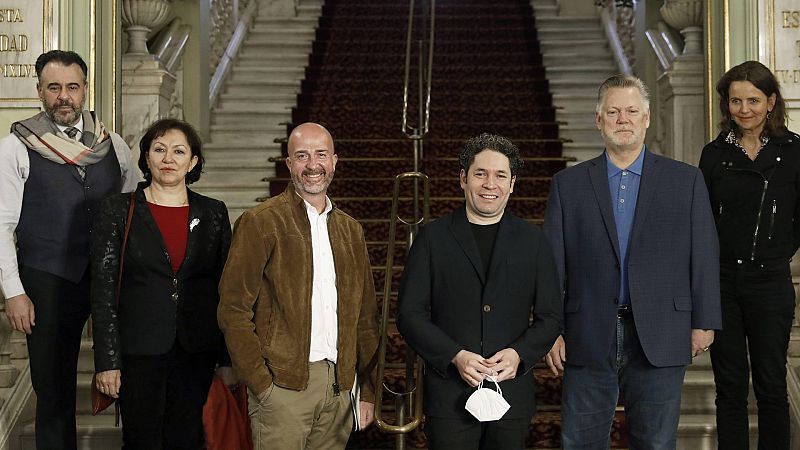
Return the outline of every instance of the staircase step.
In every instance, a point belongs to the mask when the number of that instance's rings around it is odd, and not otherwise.
[[[291,117],[288,111],[282,112],[259,113],[250,111],[240,111],[229,109],[217,110],[212,117],[212,125],[238,125],[245,126],[249,128],[257,129],[264,125],[278,125],[284,122],[288,122]]]
[[[95,449],[100,450],[117,449],[122,447],[121,433],[121,428],[114,427],[114,419],[113,415],[102,415],[94,416],[90,415],[77,415],[77,448],[86,450]],[[36,450],[35,439],[35,424],[32,420],[31,422],[23,426],[20,436],[20,450]]]
[[[712,414],[686,414],[681,416],[678,427],[678,433],[677,448],[684,449],[712,449],[717,448],[716,435],[716,416]],[[757,448],[757,416],[752,415],[749,417],[750,433],[750,448]]]
[[[287,80],[283,81],[279,80],[273,81],[263,80],[261,81],[251,81],[239,83],[235,85],[228,85],[225,91],[227,93],[237,95],[247,95],[248,92],[254,95],[254,98],[258,98],[258,94],[253,93],[260,90],[264,91],[279,90],[283,93],[287,93],[290,92],[296,94],[300,91],[300,80]]]
[[[579,62],[583,65],[600,63],[604,65],[613,60],[613,55],[607,50],[600,50],[592,52],[584,51],[581,49],[572,48],[570,49],[548,50],[543,50],[542,56],[546,66],[556,66],[561,67]]]
[[[312,41],[315,39],[316,29],[311,27],[282,28],[278,27],[269,28],[261,27],[254,27],[248,34],[248,40],[252,39],[255,41],[280,41],[284,39],[291,40],[297,40]]]
[[[548,80],[551,88],[573,85],[586,85],[595,86],[599,84],[599,80],[612,76],[616,73],[613,66],[609,60],[608,64],[588,66],[581,66],[573,68],[555,67],[557,68],[547,68]]]
[[[239,168],[223,169],[215,166],[214,170],[204,173],[198,183],[204,188],[224,189],[227,190],[253,187],[254,186],[263,186],[263,191],[266,191],[267,183],[263,180],[265,177],[264,170],[260,169],[245,169]]]
[[[588,126],[588,125],[595,126],[595,105],[593,104],[587,106],[584,111],[580,111],[561,109],[556,111],[556,120],[560,123],[566,123],[566,125],[579,125],[577,124]]]
[[[537,31],[547,31],[553,29],[570,28],[578,30],[595,29],[600,26],[600,21],[599,17],[589,16],[584,17],[576,16],[557,16],[555,17],[539,17],[535,18]]]
[[[304,67],[308,65],[308,53],[300,53],[260,55],[254,52],[250,55],[244,56],[240,54],[237,57],[236,67],[243,67],[254,66],[261,67],[266,65],[274,67]]]
[[[588,93],[584,92],[578,93],[565,93],[553,94],[553,104],[557,107],[563,108],[570,111],[575,110],[581,111],[582,110],[586,110],[589,105],[591,105],[590,111],[594,111],[595,109],[597,98],[597,87],[595,87],[593,93]]]
[[[314,28],[317,26],[319,18],[312,15],[305,15],[288,18],[284,17],[279,17],[264,15],[258,15],[254,21],[254,29],[273,26],[276,27],[284,27],[289,30],[293,27],[301,29]]]
[[[267,193],[266,188],[239,188],[235,190],[221,190],[213,188],[198,186],[196,189],[198,193],[224,202],[229,212],[229,217],[232,222],[239,216],[233,217],[233,210],[238,210],[242,211],[256,206],[260,203],[258,199],[264,197]]]
[[[594,140],[598,142],[602,142],[600,133],[594,124],[588,125],[582,125],[569,125],[560,127],[560,136],[565,139],[569,139],[573,141],[590,141]]]
[[[547,28],[536,31],[540,43],[544,44],[552,40],[568,39],[571,36],[575,36],[577,29],[574,27],[555,27],[551,28]],[[605,36],[599,22],[593,27],[580,29],[580,34],[581,38],[592,39],[604,39]]]
[[[243,44],[240,50],[239,56],[243,58],[262,56],[267,53],[290,55],[288,54],[308,53],[311,49],[311,41],[297,41],[275,42],[251,42],[248,38]]]

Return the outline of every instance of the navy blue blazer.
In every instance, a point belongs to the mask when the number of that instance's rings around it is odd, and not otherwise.
[[[691,329],[721,329],[718,242],[708,194],[701,172],[695,167],[662,156],[646,152],[629,246],[627,267],[633,316],[644,353],[651,364],[658,367],[685,365],[691,362]],[[616,335],[615,326],[620,288],[620,254],[607,174],[606,157],[600,156],[560,172],[553,178],[545,219],[544,230],[551,244],[564,291],[564,335],[568,364],[595,366],[606,360]]]
[[[535,410],[535,381],[530,370],[551,348],[560,330],[562,305],[558,287],[558,278],[549,246],[544,234],[536,227],[506,211],[501,218],[487,276],[463,206],[422,228],[411,248],[399,288],[397,327],[409,345],[425,360],[424,407],[426,416],[467,419],[472,417],[463,409],[467,399],[475,390],[463,380],[451,360],[462,349],[488,357],[505,348],[514,348],[522,359],[515,378],[499,383],[511,408],[503,418],[530,418]]]

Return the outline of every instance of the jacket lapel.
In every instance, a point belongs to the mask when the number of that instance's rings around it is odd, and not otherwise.
[[[608,176],[605,153],[592,160],[588,168],[590,178],[606,229],[613,248],[618,261],[621,261],[618,239],[613,211],[612,207],[608,181]]]
[[[198,203],[195,193],[187,188],[187,192],[189,204],[189,213],[187,226],[188,230],[187,244],[184,258],[179,272],[183,271],[183,268],[187,266],[192,256],[193,250],[197,246],[199,237],[203,229],[211,224],[204,223],[205,219],[202,209]]]
[[[493,247],[489,271],[488,281],[489,280],[497,279],[492,276],[498,269],[505,260],[508,255],[508,249],[516,248],[513,241],[513,233],[511,221],[508,218],[509,213],[506,209],[501,219]]]
[[[660,174],[657,156],[649,153],[645,153],[643,162],[642,173],[636,205],[630,243],[634,242],[640,234],[641,234],[649,207],[652,203],[652,199],[659,183],[658,178]]]
[[[143,190],[139,189],[135,195],[136,200],[135,215],[139,218],[139,222],[144,224],[148,229],[147,233],[153,237],[152,241],[157,242],[160,247],[162,256],[168,267],[170,267],[168,254],[163,237],[152,215],[146,200]]]
[[[459,245],[473,266],[482,284],[485,284],[485,276],[482,263],[478,249],[475,243],[471,228],[466,216],[465,205],[453,212],[450,230]]]

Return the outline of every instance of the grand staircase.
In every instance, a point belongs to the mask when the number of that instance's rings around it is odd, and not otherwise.
[[[286,135],[292,125],[310,120],[322,123],[333,133],[340,160],[330,193],[337,205],[360,220],[365,228],[378,293],[382,293],[385,272],[391,180],[397,173],[412,170],[412,145],[400,132],[403,60],[408,2],[396,0],[327,0],[299,0],[296,17],[282,18],[259,14],[236,60],[233,72],[212,112],[210,138],[205,145],[206,167],[201,181],[192,188],[226,202],[233,220],[264,196],[280,193],[289,182],[284,163]],[[597,84],[616,71],[597,17],[567,18],[559,16],[555,0],[438,0],[431,133],[425,140],[421,170],[431,176],[432,210],[434,218],[451,210],[464,200],[458,184],[457,154],[466,139],[484,131],[506,135],[521,148],[527,163],[509,203],[510,210],[536,223],[541,222],[551,175],[561,168],[600,154],[600,140],[593,123]],[[16,383],[0,390],[0,412],[13,407],[13,414],[0,416],[0,436],[7,438],[0,450],[34,449],[33,401],[28,376],[24,336],[4,330],[6,353],[0,352],[0,372],[17,370]],[[714,392],[709,357],[704,354],[688,368],[684,388],[678,448],[694,450],[715,449]],[[89,335],[84,338],[79,366],[78,419],[79,449],[119,449],[121,437],[110,412],[94,418],[89,414],[89,384],[93,367]],[[538,412],[529,430],[528,449],[558,449],[560,381],[541,366],[536,367]],[[394,439],[372,428],[353,436],[347,448],[360,449],[394,448]],[[390,302],[394,303],[405,252],[406,231],[399,231]],[[614,449],[627,447],[621,408],[611,430]],[[800,328],[795,324],[790,345],[791,364],[800,367]],[[402,358],[403,340],[394,332],[389,360],[397,364]],[[425,448],[424,435],[418,430],[407,438],[409,448]],[[403,212],[411,214],[410,190],[404,189],[401,195]],[[401,377],[391,371],[386,379],[390,386],[403,386]],[[751,440],[757,440],[756,421],[753,414]],[[411,112],[418,106],[412,94]]]
[[[255,206],[268,189],[265,177],[275,176],[275,168],[268,158],[280,155],[280,144],[274,140],[286,137],[286,123],[291,122],[291,111],[295,105],[308,62],[321,9],[322,0],[305,0],[298,5],[296,17],[274,17],[262,12],[258,14],[235,61],[232,72],[218,101],[211,111],[211,129],[209,139],[204,146],[205,168],[200,181],[193,186],[197,191],[225,202],[228,207],[231,220],[235,220],[244,210]]]
[[[542,47],[543,60],[552,95],[561,137],[566,140],[563,147],[563,155],[575,158],[574,164],[597,156],[602,150],[602,142],[595,124],[595,114],[598,86],[605,79],[617,73],[613,57],[602,29],[599,17],[595,16],[578,17],[572,16],[566,17],[558,15],[557,0],[530,0],[535,13],[538,37]]]
[[[562,146],[530,5],[521,0],[438,0],[437,4],[430,133],[424,141],[420,170],[431,177],[431,216],[438,217],[463,204],[463,193],[459,187],[457,155],[465,140],[482,132],[502,133],[520,146],[527,166],[519,177],[508,208],[516,214],[537,223],[542,219],[551,176],[570,160],[561,155]],[[405,38],[408,18],[408,3],[394,0],[330,0],[325,4],[297,106],[292,112],[292,126],[309,120],[324,124],[333,134],[339,159],[336,175],[329,191],[336,205],[361,221],[366,231],[377,291],[382,294],[384,284],[392,179],[397,173],[414,170],[412,145],[401,132]],[[558,448],[558,412],[560,380],[540,367],[535,370],[540,386],[538,400],[541,410],[531,425],[528,442],[529,448]],[[352,436],[348,449],[394,448],[394,438],[372,428]],[[394,303],[405,254],[405,230],[399,232],[395,263],[391,270],[391,297],[385,300]],[[290,179],[281,159],[269,186],[272,196],[282,191]],[[392,330],[388,362],[393,365],[402,361],[403,339]],[[405,218],[411,215],[412,203],[409,185],[401,193],[401,211]],[[424,434],[417,430],[406,439],[410,448],[426,448]],[[401,376],[390,370],[385,381],[394,388],[405,384]],[[409,110],[415,119],[417,86],[412,80]],[[617,420],[615,443],[624,440]],[[389,416],[393,413],[389,397],[384,409]],[[475,32],[477,23],[484,32]],[[417,65],[410,70],[416,77]]]

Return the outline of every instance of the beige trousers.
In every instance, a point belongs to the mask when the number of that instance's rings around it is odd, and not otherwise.
[[[309,364],[309,384],[307,390],[297,391],[282,388],[273,384],[268,389],[268,396],[262,403],[250,390],[248,405],[254,446],[255,450],[340,450],[345,448],[352,426],[351,400],[348,391],[342,391],[339,395],[335,395],[332,387],[335,381],[335,365],[326,360]]]

